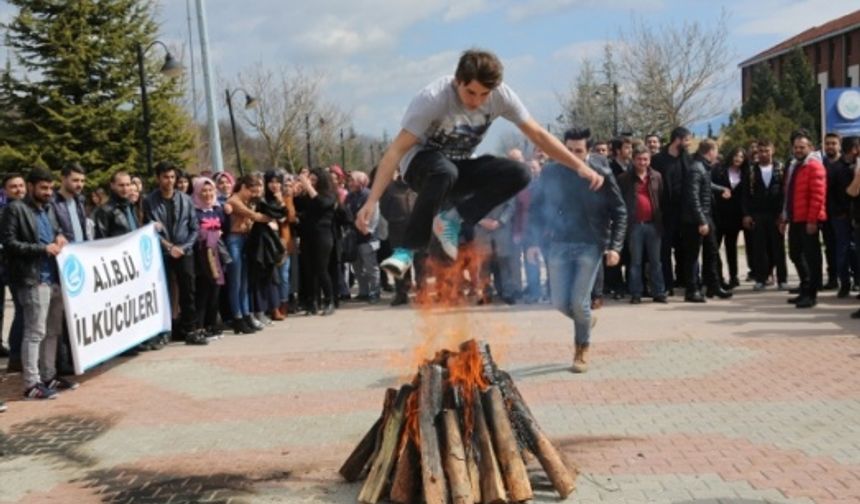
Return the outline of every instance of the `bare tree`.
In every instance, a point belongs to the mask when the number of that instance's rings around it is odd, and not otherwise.
[[[560,98],[564,111],[560,121],[561,127],[589,128],[593,138],[605,140],[614,136],[616,127],[621,131],[627,129],[626,109],[623,98],[618,92],[618,66],[616,62],[615,50],[612,44],[607,43],[604,48],[603,60],[597,62],[583,58],[579,73],[568,95]]]
[[[720,97],[731,75],[726,71],[732,56],[728,48],[728,14],[724,11],[715,23],[706,26],[696,22],[685,22],[680,25],[647,26],[640,20],[633,20],[631,26],[619,35],[622,45],[620,72],[630,106],[628,117],[636,132],[665,131],[680,125],[687,125],[713,117],[724,110]]]
[[[340,156],[340,145],[339,132],[341,128],[348,128],[349,117],[332,104],[325,102],[321,95],[322,75],[309,73],[300,68],[267,68],[258,63],[240,74],[238,84],[258,100],[257,106],[251,109],[241,109],[239,113],[244,122],[262,141],[264,155],[261,164],[267,167],[283,166],[294,172],[306,165],[306,149],[309,144],[311,149],[312,164],[319,165],[335,162]]]

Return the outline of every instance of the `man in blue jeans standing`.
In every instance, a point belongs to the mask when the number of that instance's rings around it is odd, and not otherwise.
[[[627,223],[627,215],[624,200],[604,156],[589,156],[587,146],[588,130],[570,130],[565,135],[565,143],[574,155],[606,178],[600,191],[591,191],[588,182],[556,162],[544,167],[533,197],[528,221],[528,260],[534,262],[538,260],[540,252],[539,244],[546,240],[549,244],[549,253],[545,260],[551,285],[551,298],[553,306],[574,321],[575,349],[572,371],[578,374],[587,371],[591,326],[591,293],[603,256],[609,267],[619,264]]]
[[[379,200],[392,180],[398,165],[405,180],[418,195],[405,233],[403,247],[397,249],[380,265],[396,277],[402,277],[412,265],[414,251],[425,249],[433,233],[447,257],[456,259],[461,224],[476,225],[490,210],[511,198],[528,184],[531,175],[523,163],[487,155],[473,158],[473,154],[494,120],[502,117],[515,124],[528,139],[551,157],[586,180],[587,186],[597,190],[603,183],[603,177],[567,151],[558,139],[551,135],[532,118],[514,91],[502,82],[503,66],[494,54],[480,50],[468,50],[462,54],[454,76],[443,77],[424,88],[411,102],[403,119],[401,130],[381,159],[370,195],[356,217],[356,227],[366,234]],[[456,204],[445,209],[451,202],[451,196],[455,196]]]

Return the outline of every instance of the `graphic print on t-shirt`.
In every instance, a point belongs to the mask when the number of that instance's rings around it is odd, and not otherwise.
[[[476,115],[457,114],[433,124],[433,128],[428,135],[426,146],[434,150],[438,150],[450,160],[461,160],[468,159],[480,143],[492,123],[491,114]]]

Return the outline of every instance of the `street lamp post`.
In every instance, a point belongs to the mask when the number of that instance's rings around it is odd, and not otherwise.
[[[341,168],[346,172],[346,158],[345,154],[344,133],[343,128],[340,128],[339,135],[340,133],[340,139],[341,161]]]
[[[167,77],[175,77],[183,73],[183,66],[174,58],[165,44],[159,40],[155,40],[144,48],[141,43],[136,45],[137,59],[141,93],[141,100],[143,120],[143,132],[145,147],[147,171],[151,174],[153,170],[153,149],[150,134],[151,121],[146,84],[145,61],[145,53],[155,45],[157,44],[162,46],[166,52],[164,64],[162,66],[160,72]]]
[[[231,126],[232,137],[236,154],[237,167],[240,175],[244,175],[243,166],[241,160],[240,148],[239,146],[232,104],[232,98],[235,93],[239,91],[243,92],[245,96],[245,109],[249,109],[255,107],[258,101],[245,90],[241,88],[237,88],[232,91],[228,89],[225,91]]]
[[[613,103],[613,133],[616,138],[619,134],[618,117],[618,99],[619,89],[617,83],[612,83]]]
[[[309,113],[305,115],[306,139],[306,151],[307,165],[308,169],[312,169],[311,139],[310,122],[310,115]]]

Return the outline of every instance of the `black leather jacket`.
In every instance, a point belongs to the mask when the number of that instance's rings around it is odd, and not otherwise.
[[[705,166],[705,161],[697,155],[687,169],[684,179],[684,207],[681,218],[683,223],[701,225],[710,224],[712,219],[712,211],[713,201],[710,175]]]
[[[109,201],[94,211],[93,216],[95,227],[95,235],[96,239],[120,236],[133,230],[126,216],[126,207],[132,205],[126,200],[120,198],[114,194]],[[138,222],[138,228],[142,223]]]
[[[186,254],[192,253],[197,238],[199,226],[193,202],[188,195],[179,191],[174,191],[173,198],[173,212],[172,227],[167,229],[166,206],[159,190],[157,188],[145,198],[143,204],[145,222],[158,222],[162,224],[162,228],[159,234],[162,238],[162,248],[166,253],[168,244],[182,248]]]
[[[10,201],[3,213],[0,223],[0,240],[3,244],[7,265],[7,269],[10,285],[17,286],[37,286],[40,280],[41,264],[46,255],[46,245],[39,242],[36,218],[35,202],[29,196],[24,199]],[[55,235],[62,235],[61,230],[52,205],[47,204],[48,217]],[[55,260],[53,264],[56,269]]]
[[[600,191],[591,191],[588,182],[568,168],[558,163],[551,163],[544,168],[533,193],[529,216],[527,242],[529,246],[539,246],[547,240],[551,242],[577,241],[575,237],[590,236],[589,240],[599,244],[605,250],[613,250],[620,253],[624,245],[627,222],[626,206],[617,182],[605,158],[593,154],[589,159],[589,165],[606,178]],[[587,225],[587,229],[575,228],[584,221]]]

